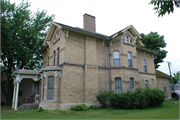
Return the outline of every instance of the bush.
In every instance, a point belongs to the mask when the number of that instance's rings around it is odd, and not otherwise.
[[[105,108],[105,106],[110,105],[107,103],[110,103],[113,108],[120,109],[145,109],[147,107],[160,106],[163,101],[165,97],[164,91],[161,90],[157,88],[151,89],[153,88],[149,88],[143,89],[140,87],[135,89],[134,92],[128,91],[124,93],[118,94],[113,92],[107,91],[100,92],[96,97],[102,107]]]
[[[112,93],[113,95],[113,92],[107,91],[101,91],[96,97],[100,104],[102,108],[107,108],[109,106],[109,102],[107,101],[109,101],[109,97],[110,97]]]
[[[80,104],[82,105],[73,105],[71,108],[71,110],[79,111],[83,111],[87,110],[87,106],[84,104]]]
[[[37,109],[34,111],[39,112],[43,111],[45,110],[41,107]]]
[[[92,105],[88,108],[91,109],[96,109],[95,105]]]

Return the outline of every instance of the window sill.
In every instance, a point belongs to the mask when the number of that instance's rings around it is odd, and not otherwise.
[[[59,41],[60,38],[58,38],[53,44],[53,45],[58,41]]]
[[[123,42],[124,44],[129,45],[134,47],[135,45],[128,43]]]

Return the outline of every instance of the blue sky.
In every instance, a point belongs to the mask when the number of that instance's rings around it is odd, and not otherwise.
[[[47,10],[48,15],[54,14],[56,16],[54,21],[74,27],[78,27],[83,28],[83,14],[87,13],[96,17],[96,31],[103,34],[107,35],[111,35],[116,32],[130,25],[133,25],[139,33],[147,34],[151,32],[158,32],[159,35],[164,35],[164,39],[167,44],[166,48],[164,50],[168,51],[167,57],[163,60],[166,62],[161,63],[158,69],[168,74],[169,74],[168,65],[166,61],[171,62],[171,70],[173,74],[180,70],[180,12],[180,8],[175,8],[174,13],[166,14],[165,16],[157,18],[158,16],[153,9],[153,5],[149,5],[150,0],[43,0],[28,0],[31,4],[30,8],[34,13],[39,7],[39,10]],[[18,5],[23,0],[11,0],[12,3],[16,2]]]

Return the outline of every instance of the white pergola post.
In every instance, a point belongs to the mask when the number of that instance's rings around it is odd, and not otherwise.
[[[17,82],[16,89],[15,104],[15,106],[14,110],[17,110],[18,101],[18,97],[19,87],[19,82]]]
[[[12,105],[12,109],[14,109],[15,101],[16,88],[16,84],[14,84],[14,88],[13,97]]]

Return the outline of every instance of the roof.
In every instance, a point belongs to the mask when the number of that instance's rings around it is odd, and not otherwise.
[[[155,73],[156,71],[156,76],[161,77],[165,77],[170,78],[170,76],[162,72],[163,71],[156,70]]]
[[[138,48],[138,49],[149,52],[156,54],[158,53],[154,51],[146,48],[145,47],[142,47]]]
[[[96,33],[85,30],[81,28],[76,27],[72,27],[67,25],[52,21],[50,26],[44,41],[43,43],[43,47],[40,48],[39,52],[43,51],[45,48],[46,45],[47,47],[46,41],[50,41],[51,37],[49,36],[52,36],[53,32],[52,33],[51,29],[54,29],[56,26],[62,29],[74,32],[81,34],[82,34],[93,37],[98,38],[104,40],[109,40],[114,38],[118,35],[123,33],[127,30],[128,30],[134,35],[132,36],[136,36],[138,40],[138,42],[141,47],[145,45],[141,42],[140,38],[141,39],[142,38],[138,32],[134,27],[133,25],[130,25],[126,27],[121,30],[110,36],[104,35],[105,34]],[[139,48],[142,50],[150,52],[155,54],[156,52],[153,51],[143,47],[144,48]]]
[[[72,31],[83,34],[94,37],[106,40],[108,40],[107,37],[109,37],[109,36],[98,33],[91,32],[77,27],[73,27],[59,23],[55,22],[53,22],[61,26],[63,30],[64,29]]]

